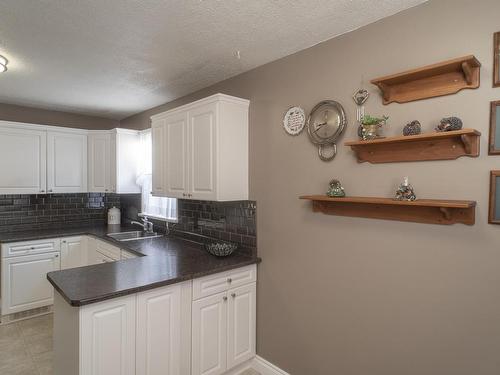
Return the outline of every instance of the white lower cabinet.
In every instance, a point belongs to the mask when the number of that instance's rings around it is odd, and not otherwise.
[[[77,236],[75,237],[69,237],[61,239],[61,269],[66,269],[80,267],[87,265],[87,238],[84,236]]]
[[[91,375],[136,375],[135,367],[136,301],[136,296],[132,295],[82,307],[80,313],[81,339],[80,358],[80,374]]]
[[[212,375],[221,374],[226,370],[227,366],[227,293],[225,292],[198,300],[193,303],[192,322],[192,375]]]
[[[55,299],[54,315],[54,375],[61,375],[202,375],[223,374],[255,356],[255,281],[198,299],[193,301],[193,284],[209,278],[227,278],[242,271],[256,275],[256,265],[158,288],[80,307],[72,307],[58,294]]]
[[[193,302],[192,343],[192,375],[218,375],[252,358],[255,354],[256,304],[256,284],[252,283],[242,287],[230,289],[226,292],[203,298]]]
[[[256,266],[253,265],[193,280],[193,294],[192,321],[192,375],[219,375],[254,357],[256,350]]]
[[[19,256],[2,259],[2,308],[1,312],[3,316],[52,304],[54,295],[53,288],[45,277],[48,272],[55,271],[60,269],[60,261],[59,252],[47,252],[49,253],[31,255]]]
[[[227,317],[228,321],[227,364],[228,369],[236,366],[254,357],[256,352],[256,283],[252,283],[235,289],[231,289],[228,293],[228,312]]]
[[[137,294],[137,322],[136,345],[136,374],[151,375],[182,375],[181,368],[181,352],[182,348],[181,335],[182,331],[181,310],[181,285],[173,285]]]

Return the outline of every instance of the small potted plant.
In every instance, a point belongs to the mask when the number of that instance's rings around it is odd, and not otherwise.
[[[361,123],[358,133],[359,137],[363,140],[369,140],[381,137],[379,130],[382,126],[386,124],[389,117],[388,116],[376,117],[368,115],[362,116]]]

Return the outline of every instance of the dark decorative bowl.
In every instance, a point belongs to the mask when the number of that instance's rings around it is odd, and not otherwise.
[[[221,241],[214,241],[216,242],[212,242],[206,243],[204,244],[205,248],[210,254],[221,257],[228,256],[230,255],[237,249],[238,245],[233,243]]]

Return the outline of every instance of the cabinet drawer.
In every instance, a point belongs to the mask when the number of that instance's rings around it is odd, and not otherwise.
[[[208,276],[193,280],[193,300],[195,300],[218,293],[226,291],[231,288],[238,287],[256,281],[257,275],[256,265],[252,265]]]
[[[2,247],[2,258],[8,257],[15,256],[36,254],[52,252],[56,251],[60,251],[60,246],[61,242],[59,238],[53,239],[31,241],[27,241],[11,243],[3,244]]]
[[[96,250],[102,254],[114,260],[120,260],[121,256],[121,253],[120,248],[117,247],[100,240],[96,240]]]

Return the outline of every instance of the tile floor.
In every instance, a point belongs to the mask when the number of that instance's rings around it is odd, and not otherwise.
[[[42,316],[6,325],[0,326],[0,375],[53,375],[52,364],[52,314]]]
[[[52,358],[52,331],[53,327],[52,314],[42,316],[6,325],[0,326],[0,375],[53,375]],[[252,370],[247,370],[242,375],[258,375],[260,374]]]

